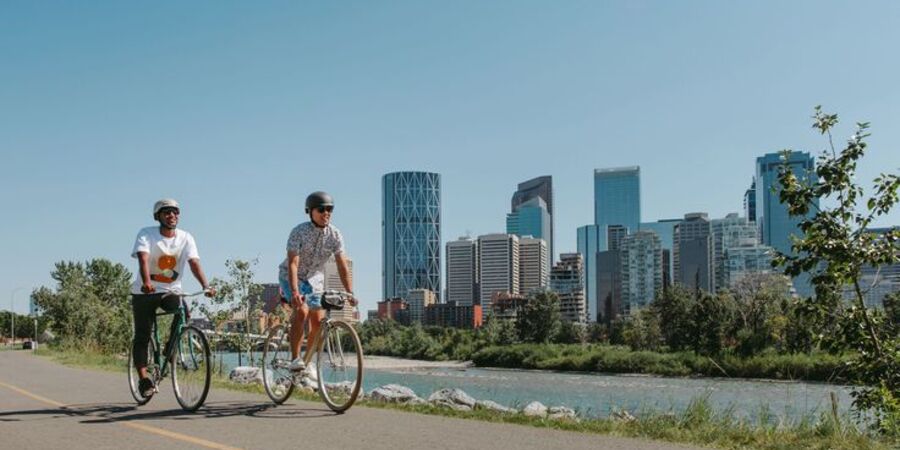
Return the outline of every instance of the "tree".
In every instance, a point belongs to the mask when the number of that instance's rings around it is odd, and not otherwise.
[[[93,348],[106,352],[124,352],[132,338],[130,294],[131,274],[124,266],[105,259],[95,259],[84,263],[63,261],[56,263],[51,276],[57,283],[55,290],[47,287],[40,287],[32,293],[32,297],[48,322],[49,327],[63,344],[85,348]]]
[[[691,319],[690,324],[691,348],[700,355],[719,355],[726,347],[726,338],[727,332],[734,320],[734,303],[729,295],[713,295],[702,291],[697,294],[696,300],[692,304],[690,310]]]
[[[663,339],[670,349],[677,351],[693,348],[694,342],[694,329],[692,313],[695,293],[681,285],[675,285],[667,288],[658,294],[651,306],[658,318],[661,328]]]
[[[558,332],[555,338],[555,342],[563,344],[586,344],[589,338],[587,325],[583,323],[567,321],[562,321]]]
[[[253,352],[256,342],[252,335],[261,333],[258,321],[253,319],[258,317],[261,307],[259,300],[263,289],[261,285],[253,281],[254,275],[253,266],[257,265],[257,260],[246,261],[238,259],[228,259],[225,264],[228,274],[228,280],[213,279],[211,284],[216,290],[216,295],[211,301],[205,298],[193,301],[194,308],[204,314],[214,325],[216,329],[220,329],[224,323],[230,322],[236,325],[231,334],[226,335],[224,339],[227,346],[237,348],[239,353],[246,353],[249,358],[249,363],[253,365]]]
[[[867,145],[869,123],[858,123],[856,131],[847,142],[846,147],[839,151],[834,147],[832,130],[838,123],[838,115],[824,113],[818,105],[815,110],[813,127],[826,137],[828,146],[819,158],[815,172],[818,179],[801,181],[785,164],[777,177],[781,187],[779,198],[792,216],[806,217],[812,211],[812,218],[804,218],[799,225],[803,235],[792,242],[792,254],[778,254],[773,264],[783,267],[786,274],[795,277],[803,273],[814,273],[812,280],[816,294],[815,304],[826,311],[838,303],[844,286],[852,288],[854,305],[835,317],[844,324],[844,340],[855,349],[858,356],[853,364],[858,382],[865,386],[854,391],[854,406],[859,410],[873,411],[882,432],[900,433],[900,339],[885,333],[879,322],[883,318],[867,309],[864,300],[865,293],[860,283],[862,268],[866,266],[878,267],[898,262],[900,229],[894,229],[879,236],[869,230],[872,223],[889,212],[897,204],[900,175],[882,174],[875,178],[873,185],[874,194],[857,207],[864,196],[864,189],[854,181],[857,162],[864,156]],[[816,207],[813,199],[821,199],[834,207]],[[785,158],[790,151],[785,149]]]
[[[552,341],[558,332],[561,325],[561,316],[559,308],[560,302],[556,293],[548,290],[543,290],[536,293],[528,299],[518,313],[516,325],[520,338],[523,342],[546,343]]]
[[[487,318],[484,325],[476,331],[476,335],[481,342],[483,346],[506,345],[511,345],[519,342],[518,331],[516,324],[511,320],[498,319],[492,316]]]
[[[631,315],[621,323],[621,343],[629,346],[632,350],[639,351],[649,350],[650,351],[659,351],[663,341],[658,315],[652,309],[642,309]]]
[[[730,291],[731,297],[734,303],[735,322],[730,334],[738,337],[737,352],[745,356],[750,356],[776,344],[785,331],[786,322],[783,309],[787,302],[790,288],[790,280],[781,274],[763,273],[752,273],[743,277],[731,286]]]

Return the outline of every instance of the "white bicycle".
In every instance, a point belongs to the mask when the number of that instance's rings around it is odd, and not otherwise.
[[[326,318],[321,324],[314,348],[306,347],[306,352],[315,351],[317,390],[324,403],[335,412],[342,413],[351,407],[358,397],[362,385],[363,371],[363,352],[360,339],[353,326],[342,320]],[[269,328],[263,352],[262,367],[265,390],[275,404],[281,404],[288,399],[299,381],[299,375],[288,368],[292,360],[290,340],[292,320],[285,324],[279,324]],[[341,291],[328,290],[322,294],[322,307],[327,310],[340,310],[353,298],[351,294]]]

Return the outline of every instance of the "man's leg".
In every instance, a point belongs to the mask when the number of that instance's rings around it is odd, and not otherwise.
[[[296,360],[299,356],[301,344],[304,336],[304,323],[308,315],[308,306],[304,304],[297,308],[294,308],[293,321],[291,328],[291,343],[292,359]]]
[[[159,304],[160,294],[152,294],[150,295],[132,295],[132,305],[135,331],[134,335],[132,352],[134,364],[138,371],[141,378],[148,378],[147,368],[148,354],[148,346],[151,336],[152,328],[155,317],[155,311]]]
[[[174,313],[181,305],[181,297],[177,295],[163,295],[160,300],[160,306],[165,312]],[[165,349],[163,354],[164,358],[169,358],[172,347],[175,343],[175,341],[179,337],[174,335],[177,330],[177,321],[175,317],[173,317],[170,327],[168,340],[167,338]],[[186,327],[186,323],[182,325]]]
[[[309,313],[310,322],[309,341],[307,348],[307,352],[305,356],[305,363],[308,365],[318,344],[319,332],[320,326],[325,317],[325,309],[318,308]]]

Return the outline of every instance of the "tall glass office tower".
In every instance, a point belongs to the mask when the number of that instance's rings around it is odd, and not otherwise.
[[[601,240],[599,250],[604,251],[609,249],[606,240],[606,227],[612,225],[619,225],[625,227],[630,234],[639,230],[640,218],[640,169],[637,165],[632,167],[595,169],[594,173],[595,225],[601,228],[600,233]]]
[[[762,233],[762,242],[780,252],[791,255],[791,235],[799,236],[803,235],[798,226],[803,217],[790,217],[786,206],[780,203],[779,198],[780,184],[778,180],[779,167],[783,164],[781,153],[770,153],[756,159],[756,221]],[[791,152],[786,162],[796,177],[802,181],[817,182],[815,171],[814,160],[808,152]],[[812,296],[813,292],[809,274],[802,274],[794,279],[794,286],[798,294],[802,296]],[[818,208],[819,199],[814,199],[813,204]],[[812,216],[816,208],[811,208],[808,218]]]
[[[550,237],[550,216],[546,204],[543,199],[539,197],[535,197],[523,203],[513,212],[507,214],[507,234],[514,234],[520,237],[530,236],[548,241]]]
[[[535,237],[544,239],[547,242],[550,255],[550,262],[554,261],[554,241],[553,222],[554,206],[552,184],[552,176],[540,176],[519,184],[516,191],[513,195],[511,201],[511,209],[512,213],[516,213],[521,207],[527,204],[533,199],[538,198],[542,199],[545,204],[546,211],[549,216],[549,222],[547,227],[543,228],[542,234],[527,233],[521,234],[508,231],[511,234],[516,234],[520,236],[530,234]]]
[[[397,172],[384,175],[382,181],[383,220],[382,225],[383,259],[383,298],[406,297],[410,289],[428,289],[435,293],[439,303],[441,290],[441,211],[440,174],[426,172]]]

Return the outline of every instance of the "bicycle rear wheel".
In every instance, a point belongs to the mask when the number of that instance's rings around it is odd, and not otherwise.
[[[363,371],[363,353],[361,343],[358,335],[352,326],[343,321],[333,320],[323,324],[319,339],[317,355],[317,371],[320,396],[327,406],[334,411],[341,413],[350,408],[359,394],[362,385]]]
[[[129,391],[138,405],[144,405],[150,401],[153,397],[143,397],[140,392],[139,387],[139,382],[140,378],[139,373],[134,363],[133,346],[130,346],[128,351],[127,364]],[[154,382],[158,382],[158,378],[159,368],[154,361],[155,349],[155,344],[153,339],[151,338],[148,343],[146,367],[150,377]]]
[[[172,363],[172,378],[175,395],[178,402],[185,411],[195,411],[203,404],[208,394],[211,378],[211,371],[210,350],[208,342],[202,331],[192,326],[184,327],[176,340]]]
[[[288,367],[291,361],[290,328],[284,325],[278,325],[270,329],[263,352],[262,365],[263,382],[267,394],[274,403],[280,405],[290,396],[294,388],[291,372]]]

